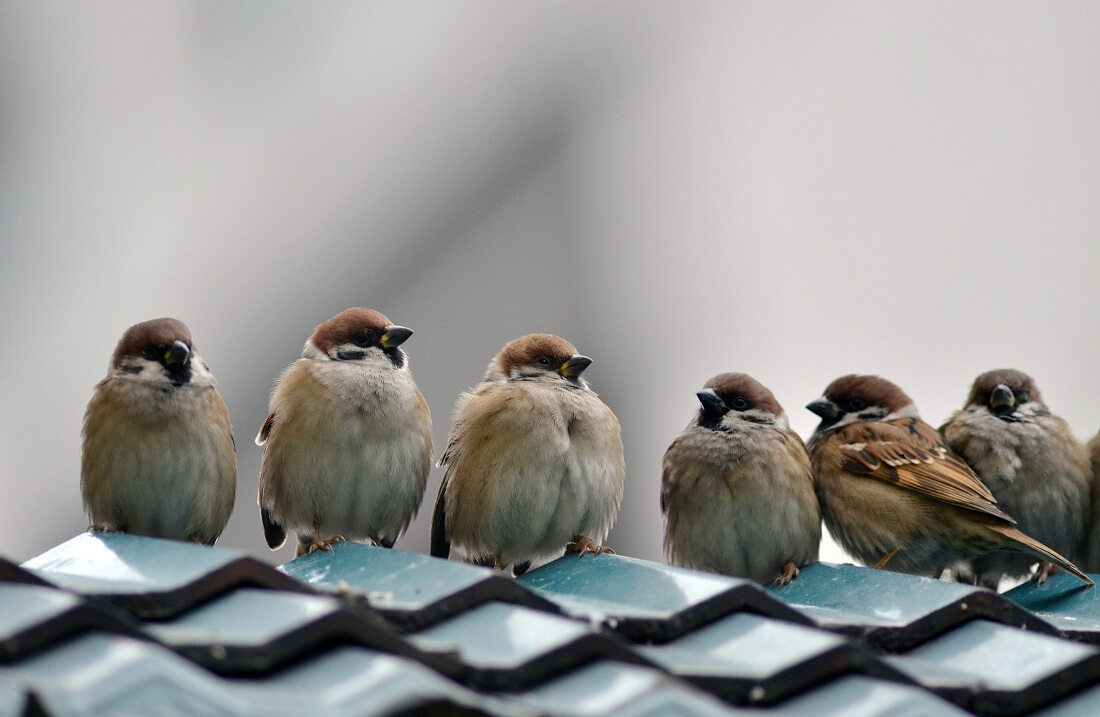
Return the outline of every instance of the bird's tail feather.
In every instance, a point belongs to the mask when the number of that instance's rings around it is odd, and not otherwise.
[[[1094,584],[1093,580],[1068,560],[1042,543],[1028,536],[1011,525],[996,525],[990,527],[1014,543],[1016,547],[1045,561],[1055,564],[1078,577],[1090,586]]]
[[[267,509],[261,507],[261,517],[264,534],[268,545],[273,550],[280,548],[285,542],[287,537],[287,533],[285,528],[274,520]]]

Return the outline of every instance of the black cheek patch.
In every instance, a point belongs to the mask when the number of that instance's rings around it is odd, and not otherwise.
[[[696,423],[701,427],[716,431],[720,431],[720,423],[724,415],[721,413],[713,413],[701,410]]]
[[[391,363],[395,369],[403,368],[405,364],[405,353],[397,346],[383,349],[384,354],[388,357]]]
[[[339,351],[336,356],[338,360],[349,361],[356,360],[360,360],[364,358],[367,353],[364,351]]]
[[[165,366],[169,379],[173,386],[179,387],[189,382],[192,375],[191,367],[189,363],[188,364]]]

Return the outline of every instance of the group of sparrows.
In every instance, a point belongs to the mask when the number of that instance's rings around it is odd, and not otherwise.
[[[664,454],[660,499],[666,558],[673,565],[786,584],[818,556],[822,520],[843,548],[867,565],[935,577],[949,569],[959,578],[995,588],[1003,577],[1046,576],[1058,566],[1093,584],[1074,563],[1100,570],[1100,512],[1092,506],[1100,493],[1100,435],[1086,447],[1045,405],[1033,380],[1017,370],[995,370],[978,377],[965,404],[938,431],[921,420],[913,402],[897,385],[877,376],[844,376],[806,407],[823,419],[805,446],[771,392],[745,373],[714,376],[697,395],[701,408]],[[625,466],[619,421],[581,376],[592,361],[558,336],[533,333],[510,342],[491,360],[480,386],[460,396],[441,465],[446,468],[431,519],[431,553],[506,569],[515,574],[565,553],[609,552],[602,544],[616,519],[624,491]],[[350,308],[316,327],[298,359],[278,378],[256,443],[263,446],[258,499],[264,536],[273,550],[294,530],[298,555],[329,547],[335,540],[364,540],[389,548],[403,535],[423,500],[433,455],[430,410],[412,377],[402,344],[413,334],[372,309]],[[172,318],[137,323],[123,334],[85,412],[81,488],[93,528],[214,544],[230,518],[236,489],[236,454],[228,412],[185,324]]]

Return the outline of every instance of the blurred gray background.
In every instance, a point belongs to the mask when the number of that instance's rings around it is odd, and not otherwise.
[[[2,3],[0,14],[0,554],[28,558],[87,528],[78,490],[81,414],[121,332],[138,321],[169,315],[189,324],[231,410],[240,455],[237,509],[221,542],[281,563],[263,544],[255,497],[260,450],[253,444],[275,376],[295,358],[315,325],[350,305],[370,306],[417,331],[405,348],[433,412],[437,456],[444,446],[453,404],[506,341],[534,330],[561,334],[596,361],[585,376],[621,419],[628,464],[627,493],[610,544],[624,554],[660,560],[661,524],[657,502],[661,454],[698,406],[693,392],[718,371],[745,370],[773,389],[803,437],[816,423],[803,407],[840,373],[875,371],[901,384],[936,425],[962,403],[974,375],[1003,365],[1027,370],[1083,439],[1100,428],[1100,3],[882,3],[402,2]],[[435,469],[420,516],[398,547],[426,553],[430,508],[441,473]],[[844,559],[829,542],[822,558]]]

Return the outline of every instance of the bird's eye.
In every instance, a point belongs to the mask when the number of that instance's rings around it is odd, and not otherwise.
[[[548,367],[552,364],[551,363],[550,359],[546,357],[539,357],[536,362],[539,366]]]
[[[142,352],[142,356],[147,359],[151,360],[156,359],[159,353],[158,348],[151,346],[147,346]]]
[[[361,347],[368,347],[371,343],[371,338],[369,334],[365,333],[359,333],[354,339],[355,344]]]
[[[866,403],[863,399],[858,397],[854,397],[849,400],[848,404],[851,411],[858,411],[865,407]]]
[[[745,398],[741,397],[735,397],[731,403],[732,408],[739,411],[742,411],[748,408],[749,404]]]

